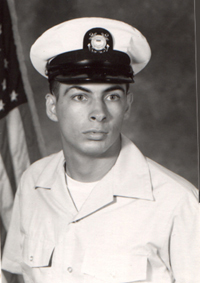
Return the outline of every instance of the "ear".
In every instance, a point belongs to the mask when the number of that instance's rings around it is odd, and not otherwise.
[[[127,95],[127,106],[126,110],[124,114],[124,120],[127,120],[128,119],[130,115],[131,107],[133,100],[133,96],[132,92],[129,92],[125,95]]]
[[[56,110],[56,98],[55,96],[51,94],[47,94],[45,98],[46,98],[46,111],[47,115],[49,118],[50,119],[53,121],[57,122],[58,120]]]

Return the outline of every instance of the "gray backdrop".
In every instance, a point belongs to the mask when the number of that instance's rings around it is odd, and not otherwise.
[[[135,81],[131,88],[135,98],[130,119],[124,126],[123,131],[140,149],[145,155],[184,177],[197,186],[197,137],[196,114],[195,56],[194,33],[194,3],[190,0],[169,0],[165,1],[157,0],[60,0],[53,1],[47,0],[19,0],[15,1],[22,44],[30,82],[34,93],[40,121],[45,140],[48,154],[58,151],[61,147],[59,140],[59,134],[56,123],[51,122],[46,116],[44,95],[48,92],[48,85],[47,80],[41,77],[32,67],[29,58],[29,51],[32,44],[41,33],[52,26],[66,20],[78,17],[89,16],[100,16],[122,20],[134,26],[142,32],[147,38],[152,50],[152,57],[150,62],[144,70],[136,76]]]

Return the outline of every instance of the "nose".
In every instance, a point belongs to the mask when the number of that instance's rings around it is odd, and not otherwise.
[[[92,106],[92,110],[89,116],[89,118],[91,121],[95,121],[100,122],[105,121],[107,117],[106,108],[106,107],[103,101],[98,101],[100,100],[96,101],[95,102]]]

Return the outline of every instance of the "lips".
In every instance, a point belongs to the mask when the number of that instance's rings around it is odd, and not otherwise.
[[[102,130],[95,129],[91,129],[83,132],[84,134],[91,133],[101,133],[106,134],[109,132]]]
[[[84,131],[83,134],[90,140],[94,140],[99,141],[105,139],[105,138],[108,133],[108,132],[102,130],[90,129],[92,130]]]

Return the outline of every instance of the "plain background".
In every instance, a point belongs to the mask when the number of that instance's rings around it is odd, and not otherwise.
[[[187,179],[197,186],[198,181],[197,158],[197,136],[196,113],[196,87],[195,64],[195,40],[194,17],[194,3],[190,0],[169,0],[165,1],[155,0],[80,0],[30,0],[19,0],[15,2],[18,19],[18,26],[24,53],[25,61],[28,71],[29,80],[34,93],[35,100],[48,155],[61,149],[57,124],[47,119],[45,111],[45,94],[49,91],[47,81],[33,69],[29,57],[29,50],[34,41],[47,29],[61,22],[74,18],[95,16],[111,18],[124,21],[139,29],[146,37],[152,49],[152,57],[150,62],[144,70],[135,77],[135,82],[131,87],[134,97],[131,116],[124,126],[123,131],[138,147],[145,155]]]

